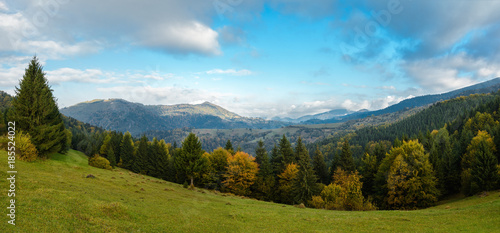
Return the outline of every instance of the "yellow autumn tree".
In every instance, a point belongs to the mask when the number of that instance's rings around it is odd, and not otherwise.
[[[292,162],[292,163],[288,164],[285,169],[282,173],[278,175],[279,179],[279,193],[280,199],[279,201],[283,203],[292,204],[293,202],[293,197],[292,193],[293,189],[293,186],[296,181],[299,170],[298,165]]]
[[[38,158],[38,152],[35,146],[32,142],[31,140],[31,136],[27,133],[21,131],[16,135],[15,139],[15,143],[16,153],[18,157],[18,159],[29,162],[34,161]]]
[[[224,176],[225,179],[223,183],[228,190],[232,193],[239,195],[246,195],[250,194],[250,187],[255,181],[258,170],[258,165],[255,161],[254,162],[255,158],[248,154],[241,151],[227,157],[227,170]]]
[[[357,172],[349,172],[338,168],[335,172],[333,177],[334,181],[329,185],[325,187],[319,196],[314,196],[310,204],[316,208],[323,208],[333,210],[372,210],[376,208],[373,205],[363,197],[361,189],[362,189],[362,183],[360,180],[361,176]]]

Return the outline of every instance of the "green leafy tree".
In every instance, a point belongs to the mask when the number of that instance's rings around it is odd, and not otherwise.
[[[410,209],[425,208],[434,204],[440,194],[437,188],[437,183],[432,166],[429,161],[429,155],[425,153],[424,146],[414,139],[409,141],[404,141],[401,147],[393,148],[390,152],[390,157],[394,159],[390,167],[386,182],[388,191],[386,195],[387,199],[387,206],[392,209]]]
[[[232,155],[230,152],[223,148],[220,147],[216,149],[211,153],[205,153],[204,156],[208,159],[207,172],[203,176],[203,182],[206,188],[221,190],[223,187],[222,183],[223,179],[223,175],[226,173],[228,165],[228,157]]]
[[[107,153],[109,149],[111,146],[111,141],[112,137],[111,134],[106,134],[106,136],[101,147],[100,146],[99,154],[103,157],[107,158]]]
[[[492,138],[486,131],[478,131],[478,134],[472,140],[470,144],[467,148],[467,152],[462,159],[462,181],[463,191],[466,195],[470,195],[480,191],[496,189],[498,178],[498,172],[496,167],[498,162],[494,154],[496,148]]]
[[[23,78],[20,82],[19,87],[16,87],[16,98],[12,101],[13,109],[13,118],[16,122],[16,129],[24,131],[31,136],[31,141],[36,147],[40,157],[47,157],[50,153],[59,152],[63,152],[66,147],[67,139],[65,132],[65,127],[55,99],[44,73],[43,68],[36,57],[34,57],[25,71]]]
[[[440,190],[443,195],[456,192],[458,191],[457,186],[458,188],[460,183],[459,168],[459,158],[453,152],[449,134],[445,126],[434,134],[432,140],[433,141],[430,152],[430,161],[436,173],[436,176],[438,180]]]
[[[190,186],[194,188],[194,179],[200,177],[207,167],[207,159],[202,156],[203,152],[201,143],[198,138],[194,133],[190,133],[182,143],[182,147],[179,154],[175,158],[175,164],[176,170],[184,174],[190,181]]]

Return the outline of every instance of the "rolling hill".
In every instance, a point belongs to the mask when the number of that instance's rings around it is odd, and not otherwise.
[[[291,124],[282,122],[265,120],[260,118],[256,118],[242,117],[236,114],[226,110],[219,106],[207,102],[196,105],[183,104],[177,105],[145,105],[138,103],[134,103],[121,99],[111,99],[107,100],[96,100],[85,102],[66,108],[60,109],[61,113],[78,120],[110,130],[114,130],[124,132],[128,131],[135,135],[138,135],[151,130],[168,130],[181,128],[216,129],[248,128],[252,129],[264,129],[279,128]]]
[[[48,160],[29,163],[21,161],[16,161],[16,167],[19,172],[16,178],[16,227],[6,223],[0,224],[0,232],[497,232],[500,219],[500,192],[494,191],[485,196],[459,197],[443,201],[435,207],[413,211],[338,211],[303,208],[297,208],[293,206],[259,201],[203,189],[189,190],[177,184],[119,169],[111,171],[90,167],[87,163],[87,157],[79,152],[71,150],[67,155],[54,154]],[[7,163],[0,163],[0,172],[6,178]],[[0,160],[7,161],[7,153],[0,149]],[[0,202],[8,203],[10,198],[6,195],[0,195]],[[7,180],[2,178],[0,185],[8,187]],[[85,178],[91,173],[96,178]]]
[[[498,91],[500,88],[500,78],[496,78],[491,80],[481,83],[449,92],[440,94],[420,96],[404,100],[399,103],[380,110],[370,111],[363,110],[356,112],[348,112],[347,110],[343,109],[334,110],[324,113],[308,116],[309,119],[305,118],[300,118],[296,121],[306,124],[322,124],[343,122],[356,119],[360,119],[369,116],[376,116],[400,111],[412,108],[426,106],[441,101],[447,100],[461,96],[467,96],[471,94],[480,94],[494,92]],[[328,118],[329,114],[334,116]],[[337,113],[343,113],[341,114],[335,114]]]

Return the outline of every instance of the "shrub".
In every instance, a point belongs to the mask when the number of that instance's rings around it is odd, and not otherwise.
[[[38,152],[35,146],[31,141],[31,136],[27,133],[21,131],[16,134],[15,138],[16,156],[17,154],[19,160],[25,161],[29,162],[34,161],[38,158]]]
[[[106,158],[102,157],[101,156],[96,154],[95,156],[89,157],[89,165],[94,167],[99,168],[110,170],[112,170],[112,168],[110,165],[110,163]]]

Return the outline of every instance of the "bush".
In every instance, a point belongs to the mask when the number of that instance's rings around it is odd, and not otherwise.
[[[25,161],[29,162],[34,161],[38,158],[38,152],[34,144],[32,144],[30,135],[21,131],[16,134],[15,139],[16,154],[19,160]]]
[[[110,163],[106,158],[99,156],[101,155],[95,155],[91,157],[89,157],[89,165],[94,167],[99,168],[110,170],[112,170],[112,166],[111,168]]]

